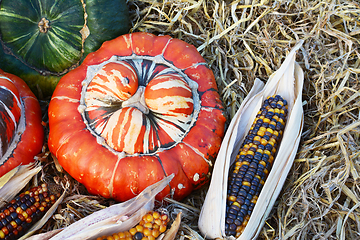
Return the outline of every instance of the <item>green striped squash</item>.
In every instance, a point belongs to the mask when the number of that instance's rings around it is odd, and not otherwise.
[[[0,4],[0,32],[1,36],[0,59],[0,68],[5,71],[21,77],[38,97],[51,95],[62,75],[78,65],[85,58],[87,54],[96,50],[106,41],[128,32],[129,28],[129,19],[128,8],[125,0],[9,0],[2,0]]]

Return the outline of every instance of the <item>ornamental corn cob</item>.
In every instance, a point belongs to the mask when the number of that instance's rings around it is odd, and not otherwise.
[[[162,233],[166,230],[169,219],[168,215],[166,213],[158,211],[151,211],[142,217],[142,219],[138,225],[128,231],[117,233],[110,236],[105,236],[97,238],[97,240],[117,240],[121,239],[128,240],[154,240]]]
[[[238,154],[229,174],[228,190],[227,195],[226,214],[225,233],[227,236],[234,235],[237,239],[243,231],[249,219],[272,165],[280,142],[285,125],[287,112],[287,102],[278,95],[267,98],[257,115],[250,129]]]
[[[31,188],[31,189],[22,193],[14,199],[7,203],[4,207],[0,209],[0,239],[10,240],[17,239],[26,233],[30,229],[32,225],[43,217],[48,209],[53,205],[58,197],[49,193],[46,183],[40,186]]]

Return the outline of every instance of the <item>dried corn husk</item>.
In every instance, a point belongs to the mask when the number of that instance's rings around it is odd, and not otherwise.
[[[180,226],[181,222],[182,211],[181,213],[180,211],[177,215],[176,219],[175,219],[170,228],[165,233],[160,235],[157,239],[158,240],[174,240],[176,236]]]
[[[270,95],[278,94],[288,101],[288,117],[280,146],[271,171],[268,176],[248,223],[244,231],[236,240],[255,239],[258,235],[281,190],[288,173],[291,167],[297,151],[303,126],[302,89],[304,76],[301,68],[295,61],[296,52],[301,46],[304,41],[300,41],[292,49],[279,69],[271,75],[265,86],[260,80],[256,80],[251,91],[242,103],[236,114],[232,120],[226,133],[216,160],[210,185],[200,215],[198,224],[201,231],[205,237],[214,239],[219,238],[236,239],[232,237],[225,236],[225,215],[228,177],[229,168],[235,160],[242,142],[250,128],[255,117],[265,99]]]
[[[41,166],[35,163],[31,163],[27,165],[21,165],[13,169],[4,175],[0,178],[0,208],[4,206],[4,205],[15,197],[24,187],[29,182],[31,178],[35,175],[41,170]]]
[[[109,235],[128,230],[140,222],[141,219],[146,213],[154,208],[155,196],[167,186],[174,176],[173,174],[146,188],[137,196],[125,202],[117,204],[96,212],[72,224],[60,232],[57,230],[43,234],[36,235],[27,239],[30,240],[40,239],[45,240],[49,239],[52,240],[59,240],[64,239],[68,240],[83,239],[95,239],[100,236]]]

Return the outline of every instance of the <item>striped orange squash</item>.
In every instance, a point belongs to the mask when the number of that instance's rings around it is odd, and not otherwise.
[[[86,186],[90,193],[113,198],[119,201],[125,201],[135,196],[148,186],[173,173],[176,175],[170,185],[159,194],[157,199],[169,196],[179,200],[208,181],[210,169],[219,149],[224,132],[225,117],[223,107],[218,93],[214,75],[194,46],[168,36],[157,36],[146,33],[131,33],[104,43],[99,50],[89,55],[80,66],[63,77],[56,88],[49,106],[49,147],[66,171]]]
[[[43,127],[41,123],[42,119],[42,114],[38,100],[23,80],[16,76],[0,70],[0,177],[12,169],[22,164],[24,165],[34,161],[34,156],[40,152],[43,145],[44,134]]]

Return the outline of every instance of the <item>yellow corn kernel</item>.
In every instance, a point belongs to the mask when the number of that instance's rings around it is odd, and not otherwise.
[[[113,240],[120,240],[120,238],[118,234],[114,234],[111,236],[115,239]]]
[[[247,181],[243,181],[242,184],[243,185],[247,186],[251,186],[251,183]]]
[[[144,229],[143,233],[145,237],[146,236],[151,236],[152,234],[152,233],[151,229],[145,228]]]
[[[153,226],[154,225],[150,222],[148,222],[144,224],[144,228],[149,228],[150,230]]]
[[[228,200],[231,201],[236,201],[236,196],[228,196]]]
[[[260,142],[262,145],[266,145],[268,141],[267,140],[262,138]]]
[[[261,153],[262,154],[263,154],[263,150],[259,148],[258,150],[257,148],[257,152]]]
[[[153,211],[153,213],[152,214],[154,219],[159,219],[160,217],[160,213],[157,211]]]
[[[265,168],[266,166],[266,162],[262,160],[258,163],[264,166]]]
[[[116,235],[120,238],[118,239],[125,239],[126,236],[124,232],[119,232],[121,233],[115,234],[112,236]]]
[[[28,219],[28,213],[27,215],[26,211],[23,211],[22,214],[26,220],[27,217]]]
[[[241,162],[242,164],[240,165],[249,165],[251,164],[247,161],[243,161]]]
[[[266,134],[265,133],[264,131],[260,131],[260,129],[257,133],[258,136],[262,137]]]
[[[247,144],[245,144],[243,147],[243,151],[245,152],[251,147]]]
[[[253,157],[254,153],[254,152],[250,150],[248,150],[247,153],[247,155],[252,155]]]
[[[15,228],[17,227],[17,223],[15,221],[11,221],[10,223],[14,229]]]
[[[136,228],[131,228],[129,231],[129,232],[131,235],[135,235],[136,231],[137,232]]]
[[[261,137],[259,136],[255,136],[253,140],[255,141],[259,141],[260,142],[261,141]]]
[[[137,225],[135,228],[137,232],[143,232],[144,226],[142,225]]]
[[[162,233],[166,231],[166,225],[161,225],[159,229],[160,233]]]
[[[156,225],[161,225],[162,224],[162,220],[159,218],[160,219],[155,219],[154,222]]]
[[[269,150],[268,150],[264,150],[264,154],[269,155],[270,157],[271,153]]]
[[[271,134],[275,133],[273,132],[275,131],[270,128],[268,128],[265,130]]]
[[[160,230],[158,229],[153,229],[152,234],[153,237],[156,238],[160,235]]]
[[[22,214],[23,210],[22,211],[21,207],[17,207],[16,209],[16,213],[21,214]]]
[[[161,221],[160,224],[156,224],[156,222],[153,226],[153,230],[157,230],[156,229],[158,230],[159,229],[161,224],[162,224],[162,221],[159,219]]]
[[[152,222],[154,218],[152,214],[146,214],[144,217],[145,222]]]

